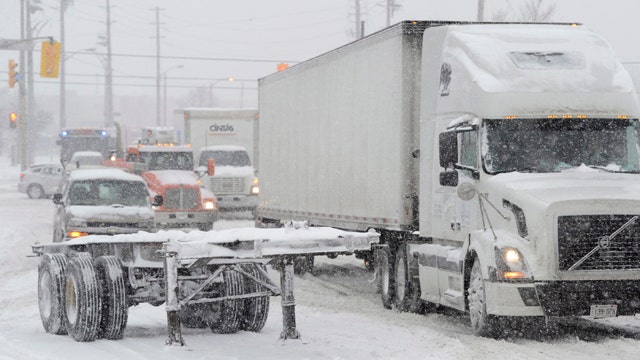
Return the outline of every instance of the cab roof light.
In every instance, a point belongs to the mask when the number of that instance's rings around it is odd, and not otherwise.
[[[515,119],[518,117],[515,115],[507,115],[506,114],[505,119],[510,120]]]
[[[620,119],[627,119],[630,117],[627,115],[618,115],[617,118]]]
[[[572,119],[573,117],[573,115],[569,114],[563,114],[562,117],[564,119]]]
[[[548,117],[546,118],[551,119],[557,119],[558,117],[558,115],[552,114],[546,116]]]
[[[585,114],[580,114],[576,115],[576,118],[581,119],[586,119],[587,117],[587,115]]]

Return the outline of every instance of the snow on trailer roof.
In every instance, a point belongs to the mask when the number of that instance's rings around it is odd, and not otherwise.
[[[59,247],[100,243],[168,243],[172,251],[177,251],[177,258],[190,258],[223,257],[246,258],[264,257],[293,254],[305,254],[337,252],[352,252],[356,250],[370,250],[372,245],[379,242],[379,234],[372,230],[368,232],[350,232],[327,227],[316,227],[252,228],[248,227],[205,232],[199,231],[186,232],[179,230],[162,230],[155,233],[141,232],[134,234],[120,234],[111,236],[103,235],[91,235],[70,240],[66,242],[41,245],[48,247]],[[222,245],[247,242],[247,246],[238,245],[241,250],[234,250]]]
[[[244,151],[248,150],[244,147],[239,145],[211,145],[209,146],[203,147],[199,150],[200,152],[205,151],[217,150],[234,151]]]

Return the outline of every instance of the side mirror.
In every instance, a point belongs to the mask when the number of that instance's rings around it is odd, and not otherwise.
[[[53,196],[53,203],[57,205],[62,205],[62,194],[60,193],[54,193]]]
[[[153,201],[152,206],[162,206],[163,202],[163,196],[158,194],[154,196],[154,200]]]
[[[209,177],[214,176],[215,170],[215,161],[213,158],[209,158],[207,161],[207,173]]]
[[[445,132],[439,134],[439,159],[441,167],[446,168],[456,164],[458,161],[458,153],[457,132]]]
[[[458,185],[459,179],[458,172],[455,170],[448,170],[439,173],[440,185],[443,186],[448,186],[453,187]]]

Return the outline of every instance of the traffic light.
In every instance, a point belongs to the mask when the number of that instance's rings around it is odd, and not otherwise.
[[[10,59],[8,63],[9,82],[9,86],[10,88],[14,88],[15,84],[18,80],[17,77],[18,74],[15,69],[17,65],[13,59]]]
[[[10,128],[16,128],[17,126],[17,120],[18,118],[17,113],[13,112],[11,112],[10,115]]]

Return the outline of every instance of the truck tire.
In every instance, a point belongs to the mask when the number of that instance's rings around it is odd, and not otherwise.
[[[96,339],[101,319],[101,301],[99,288],[95,270],[91,257],[88,253],[76,253],[69,257],[65,273],[65,286],[64,297],[66,328],[69,335],[76,341],[92,341]]]
[[[424,312],[423,302],[420,298],[420,291],[419,284],[412,280],[412,277],[410,271],[406,248],[404,245],[400,245],[396,253],[394,271],[394,279],[395,306],[399,311],[404,312],[420,313]]]
[[[245,299],[232,299],[219,302],[217,316],[210,318],[209,325],[212,331],[216,333],[222,333],[227,334],[239,331],[243,320],[244,303]],[[223,275],[224,281],[222,295],[229,296],[242,295],[244,292],[244,276],[234,270],[224,270]]]
[[[67,261],[66,257],[62,254],[42,254],[38,270],[38,302],[40,317],[44,328],[47,333],[62,335],[66,334],[65,322],[64,318],[65,314],[63,306],[63,294],[65,283],[65,276],[64,274]]]
[[[270,298],[269,294],[264,296],[249,298],[245,300],[245,304],[243,316],[243,321],[240,330],[244,330],[248,331],[257,332],[261,331],[267,321],[269,310]],[[259,267],[266,272],[266,266],[258,264],[252,264],[242,267],[245,271],[261,281],[266,281],[268,280],[264,273],[260,271]],[[267,288],[250,278],[245,278],[244,281],[245,282],[244,286],[245,294],[260,292],[264,292],[268,290]]]
[[[189,304],[182,307],[179,313],[180,322],[184,326],[188,328],[206,328],[209,324],[208,317],[212,316],[217,311],[216,307],[210,304]]]
[[[200,231],[211,231],[213,228],[213,223],[200,223],[202,224],[198,224],[197,226]]]
[[[101,295],[101,300],[102,306],[101,311],[102,315],[98,333],[98,338],[103,338],[113,340],[122,339],[128,318],[128,306],[123,268],[121,261],[116,256],[101,256],[95,259],[94,265]]]
[[[308,272],[313,273],[314,267],[314,262],[315,257],[312,255],[307,255],[305,256],[299,256],[294,259],[294,274],[302,275]]]
[[[486,293],[479,260],[476,258],[473,263],[470,273],[469,283],[467,291],[467,295],[469,310],[469,316],[472,329],[476,335],[488,337],[496,337],[497,333],[497,319],[486,312]]]
[[[395,295],[394,292],[394,285],[395,283],[393,267],[394,261],[391,251],[387,248],[376,249],[376,257],[375,264],[377,269],[376,272],[378,279],[378,289],[381,294],[382,303],[384,308],[391,309],[393,304]]]

